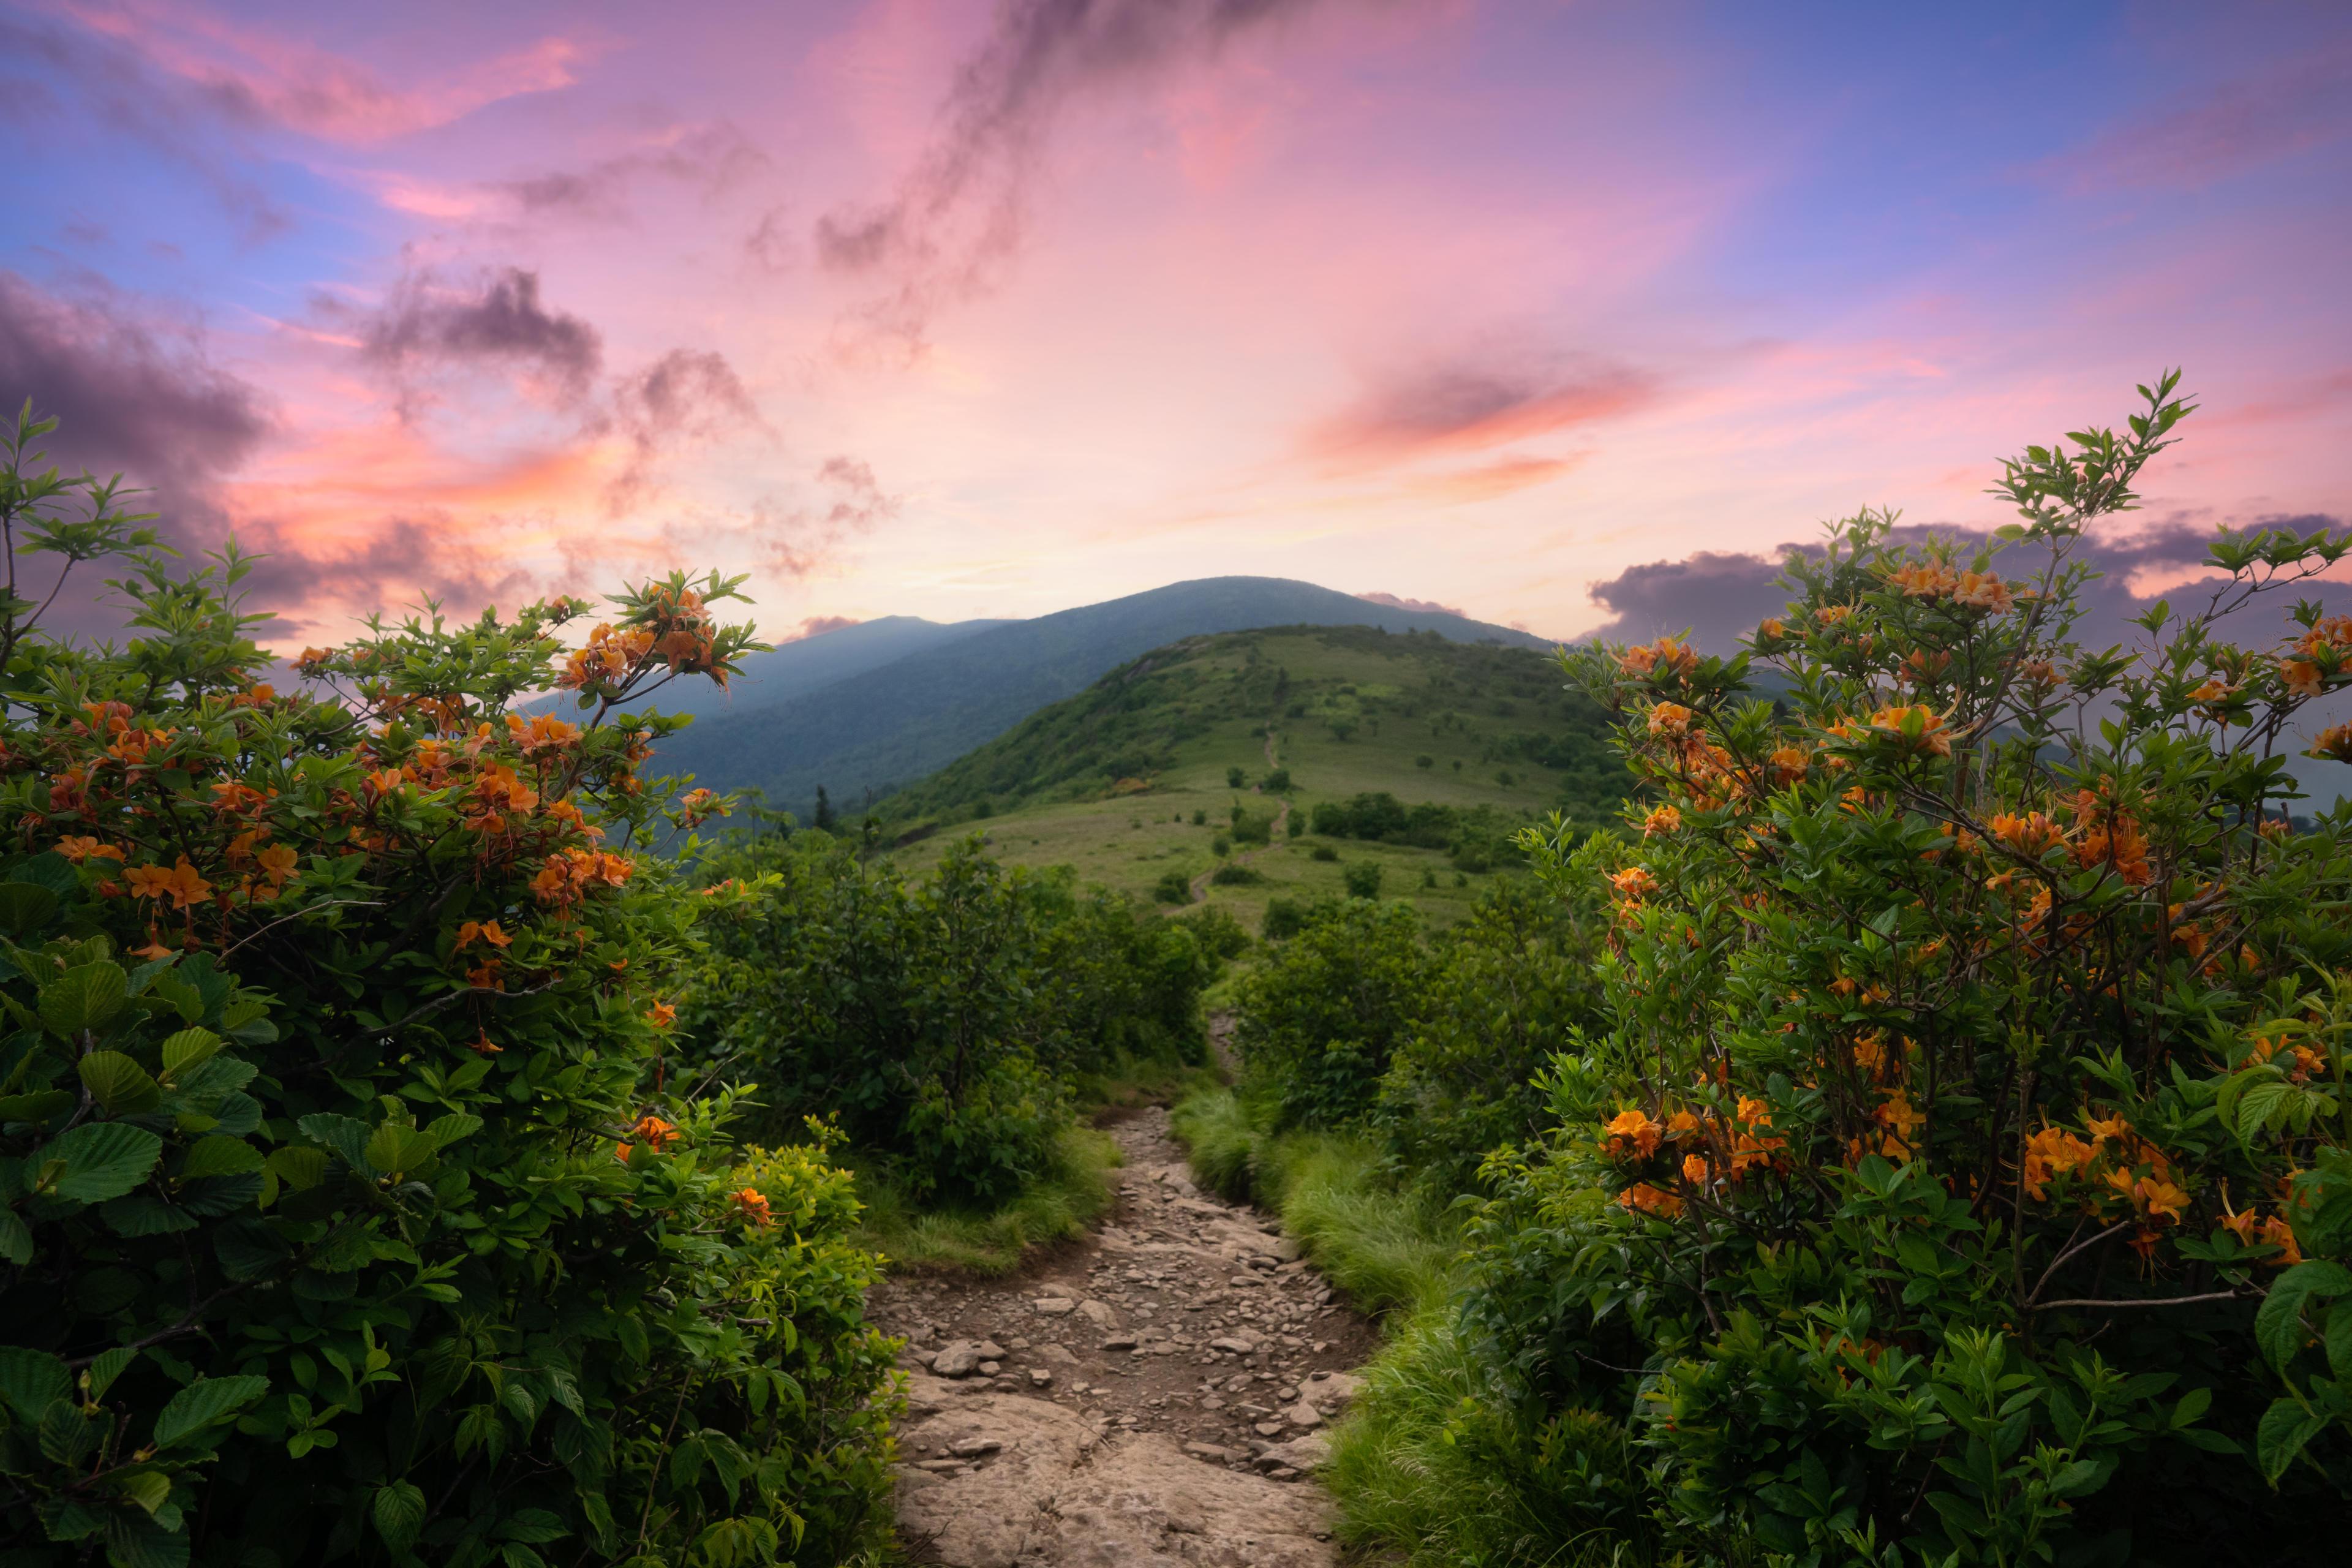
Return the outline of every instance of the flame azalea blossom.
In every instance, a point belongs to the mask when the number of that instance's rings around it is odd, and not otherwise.
[[[1655,889],[1655,879],[1646,868],[1636,866],[1611,875],[1610,880],[1620,897],[1629,902],[1637,902]]]
[[[2308,698],[2320,696],[2325,689],[2324,674],[2318,665],[2308,660],[2289,659],[2281,661],[2280,671],[2284,686],[2291,695]]]
[[[615,1157],[625,1163],[629,1160],[633,1148],[641,1143],[659,1152],[679,1139],[680,1133],[673,1124],[659,1117],[648,1114],[638,1120],[630,1129],[627,1138],[615,1145]]]
[[[1654,808],[1646,816],[1642,826],[1644,837],[1677,831],[1682,826],[1681,812],[1675,807],[1669,805]]]
[[[643,1015],[646,1021],[656,1028],[667,1028],[675,1022],[677,1015],[674,1005],[664,1002],[657,1002]]]
[[[745,1187],[731,1194],[731,1202],[742,1218],[755,1227],[767,1227],[772,1224],[769,1200],[755,1188]]]
[[[510,947],[511,939],[502,929],[499,921],[479,922],[468,921],[460,924],[453,951],[462,952],[478,939],[499,949]]]
[[[1654,705],[1650,710],[1647,721],[1648,732],[1654,737],[1675,737],[1688,733],[1692,714],[1688,708],[1671,702],[1663,702]]]
[[[106,844],[91,837],[67,836],[58,841],[58,851],[73,863],[79,864],[92,858],[106,858],[120,862],[125,859],[125,851],[119,847]]]
[[[1628,1187],[1618,1195],[1617,1202],[1628,1211],[1651,1217],[1669,1221],[1679,1218],[1685,1205],[1681,1196],[1643,1182]]]
[[[1608,1152],[1621,1157],[1629,1155],[1645,1158],[1656,1152],[1664,1131],[1661,1125],[1639,1109],[1627,1109],[1604,1126]]]

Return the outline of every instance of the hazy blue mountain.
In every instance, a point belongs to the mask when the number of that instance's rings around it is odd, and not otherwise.
[[[945,624],[913,616],[892,615],[790,642],[743,659],[741,671],[724,690],[700,677],[679,679],[655,694],[648,702],[662,712],[692,714],[708,723],[726,722],[744,712],[806,693],[954,640],[1013,623],[982,618]],[[563,713],[573,705],[568,695],[553,698],[551,710]]]
[[[1195,580],[1032,619],[1003,623],[782,698],[752,703],[746,691],[661,747],[663,771],[694,773],[700,784],[723,790],[761,787],[772,804],[806,817],[819,784],[845,811],[930,773],[1013,726],[1031,712],[1079,692],[1108,671],[1146,652],[1190,636],[1289,625],[1363,625],[1393,631],[1433,631],[1452,640],[1542,647],[1551,645],[1529,634],[1444,613],[1398,609],[1301,582],[1259,576]],[[937,628],[950,633],[978,622]]]

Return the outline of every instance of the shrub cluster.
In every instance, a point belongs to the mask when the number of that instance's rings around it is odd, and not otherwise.
[[[301,657],[298,690],[273,690],[236,597],[245,558],[178,572],[106,488],[40,469],[29,414],[11,435],[0,489],[11,574],[45,554],[68,570],[114,557],[131,639],[97,650],[47,637],[27,597],[0,598],[0,1529],[16,1563],[507,1563],[839,1556],[873,1535],[886,1442],[887,1347],[860,1316],[875,1261],[846,1241],[856,1207],[845,1178],[806,1148],[737,1159],[725,1131],[737,1098],[664,1095],[663,1057],[698,900],[620,845],[690,823],[718,804],[700,794],[677,805],[637,768],[671,721],[614,708],[674,677],[724,678],[750,639],[710,614],[735,584],[673,577],[619,596],[614,616],[569,653],[556,631],[586,607],[565,600],[459,626],[417,620]],[[572,689],[588,721],[515,713],[518,693]]]
[[[1534,887],[1499,886],[1481,899],[1465,922],[1432,937],[1408,905],[1352,899],[1307,906],[1275,900],[1266,910],[1265,935],[1276,946],[1235,986],[1236,1043],[1244,1065],[1244,1094],[1259,1109],[1263,1131],[1307,1128],[1360,1131],[1376,1139],[1392,1172],[1444,1195],[1472,1189],[1479,1163],[1492,1151],[1538,1135],[1545,1100],[1532,1081],[1597,1003],[1591,941],[1567,910]]]
[[[1587,653],[1575,668],[1623,716],[1622,750],[1655,795],[1631,816],[1638,843],[1534,844],[1564,886],[1605,879],[1613,902],[1606,1029],[1545,1080],[1559,1126],[1542,1157],[1499,1173],[1509,1193],[1482,1220],[1482,1285],[1471,1299],[1510,1394],[1491,1407],[1493,1457],[1545,1495],[1561,1538],[1601,1527],[1659,1558],[1897,1563],[2255,1560],[2325,1561],[2352,1494],[2352,1101],[2344,1092],[2352,942],[2344,813],[2294,826],[2281,752],[2316,699],[2352,684],[2352,623],[2299,604],[2280,643],[2244,647],[2225,637],[2277,590],[2339,562],[2352,540],[2266,529],[2221,533],[2210,552],[2219,589],[2190,615],[2156,607],[2137,656],[2075,637],[2087,526],[2132,504],[2132,481],[2189,410],[2165,377],[2123,434],[2089,430],[2011,462],[2000,487],[2021,519],[1986,544],[1900,542],[1886,514],[1864,513],[1787,567],[1795,601],[1757,631],[1752,655],[1779,672],[1777,706],[1747,696],[1750,658],[1705,659],[1675,640]],[[2352,728],[2313,738],[2314,755],[2352,755]]]
[[[1009,1198],[1039,1174],[1070,1116],[1069,1080],[1133,1060],[1196,1062],[1205,1045],[1199,997],[1229,952],[1224,926],[1159,916],[1115,894],[1076,891],[1067,875],[1006,868],[981,854],[977,840],[955,847],[920,881],[866,863],[847,845],[818,832],[772,836],[705,858],[709,952],[686,1023],[698,1072],[754,1079],[761,1085],[764,1126],[782,1131],[808,1114],[835,1118],[856,1148],[887,1163],[919,1198],[989,1203]]]

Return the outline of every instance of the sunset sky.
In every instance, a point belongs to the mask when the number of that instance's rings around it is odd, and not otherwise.
[[[2352,10],[2340,5],[1913,6],[1185,0],[341,6],[61,2],[0,6],[0,103],[11,147],[0,255],[0,394],[66,417],[58,455],[153,487],[173,539],[269,551],[257,592],[289,647],[431,593],[459,609],[604,585],[671,563],[750,572],[762,626],[778,637],[837,617],[1029,616],[1202,575],[1256,573],[1436,602],[1556,637],[1746,612],[1706,596],[1709,557],[1767,551],[1865,502],[1967,527],[2001,521],[1982,490],[2002,453],[2126,411],[2133,384],[2179,363],[2206,406],[2153,477],[2138,529],[2119,540],[2143,592],[2168,584],[2213,523],[2352,515]]]

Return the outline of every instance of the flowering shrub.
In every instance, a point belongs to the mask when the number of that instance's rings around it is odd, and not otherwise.
[[[1633,1529],[1661,1554],[1882,1563],[2241,1560],[2247,1510],[2265,1489],[2263,1559],[2310,1561],[2352,1497],[2346,1392],[2352,1367],[2352,1173],[2343,968],[2352,957],[2343,815],[2292,822],[2283,758],[2306,703],[2352,684],[2352,623],[2297,604],[2273,647],[2230,641],[2279,591],[2343,559],[2346,539],[2259,529],[2216,537],[2217,591],[2189,614],[2158,605],[2136,655],[2076,637],[2087,526],[2133,504],[2132,481],[2189,411],[2166,376],[2123,434],[2092,429],[2009,463],[2000,487],[2021,519],[1984,545],[1896,542],[1891,514],[1863,513],[1786,567],[1795,600],[1735,659],[1702,658],[1677,639],[1580,654],[1574,671],[1622,716],[1622,749],[1651,794],[1617,842],[1529,837],[1550,877],[1610,897],[1609,1032],[1547,1080],[1560,1128],[1548,1159],[1505,1173],[1514,1199],[1486,1215],[1482,1313],[1528,1415],[1601,1412],[1648,1468]],[[2315,752],[2352,754],[2342,728],[2319,735]],[[1763,666],[1777,704],[1749,695]]]
[[[564,600],[458,626],[416,619],[302,656],[292,689],[259,683],[234,549],[202,570],[175,572],[103,488],[37,472],[27,417],[0,474],[12,582],[29,557],[120,561],[131,640],[96,650],[46,637],[26,595],[0,600],[0,1525],[17,1562],[288,1563],[348,1557],[381,1563],[732,1562],[827,1559],[867,1535],[885,1441],[887,1347],[860,1318],[873,1260],[845,1242],[855,1208],[845,1179],[807,1150],[761,1154],[738,1169],[725,1131],[736,1096],[677,1097],[665,1047],[698,903],[629,846],[719,806],[641,777],[651,741],[677,722],[614,708],[676,676],[725,678],[750,635],[712,618],[734,584],[673,577],[628,593],[569,659],[556,632],[585,607]],[[514,712],[517,696],[557,685],[577,693],[585,721]]]

